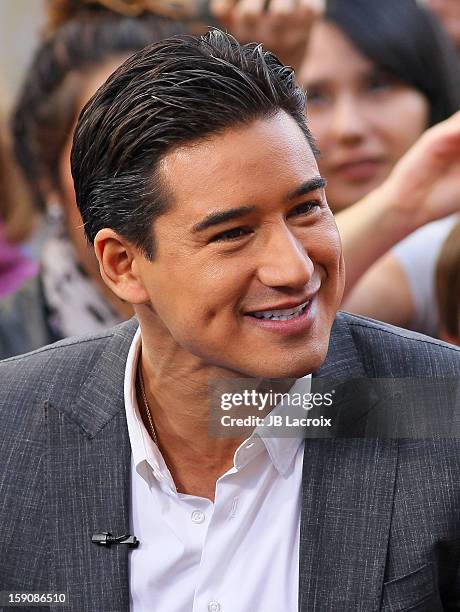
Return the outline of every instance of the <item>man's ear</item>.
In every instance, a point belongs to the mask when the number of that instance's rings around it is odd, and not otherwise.
[[[143,256],[141,252],[110,228],[104,228],[97,233],[94,242],[94,250],[99,263],[100,271],[102,278],[106,284],[120,299],[133,304],[143,304],[150,301],[139,272],[138,259]]]

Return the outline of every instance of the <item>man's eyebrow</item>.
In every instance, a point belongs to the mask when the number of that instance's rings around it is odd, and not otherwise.
[[[320,176],[317,176],[305,182],[301,185],[287,194],[285,201],[288,202],[297,198],[308,194],[319,189],[323,189],[327,186],[327,180]]]
[[[192,233],[198,233],[220,224],[240,218],[257,210],[257,206],[242,206],[237,208],[214,212],[208,215],[200,222],[193,226]],[[317,176],[305,182],[295,189],[288,193],[284,200],[287,202],[325,187],[327,182],[323,177]]]
[[[241,207],[230,209],[224,211],[211,213],[193,227],[191,232],[195,233],[203,231],[217,225],[236,219],[254,212],[258,208],[255,206],[241,206]]]

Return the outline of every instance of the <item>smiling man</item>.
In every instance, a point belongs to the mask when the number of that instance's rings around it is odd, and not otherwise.
[[[247,436],[211,437],[209,431],[211,381],[255,381],[260,393],[268,379],[277,379],[282,390],[309,392],[311,380],[400,377],[459,378],[460,350],[390,326],[338,312],[345,279],[341,245],[316,162],[314,142],[305,122],[305,97],[291,70],[257,45],[242,46],[222,32],[212,31],[203,38],[170,39],[134,55],[99,90],[82,113],[75,134],[72,163],[78,203],[89,241],[93,243],[104,281],[118,297],[134,305],[137,318],[99,336],[71,339],[0,364],[2,535],[0,539],[0,591],[65,592],[71,610],[157,612],[335,611],[454,610],[460,605],[459,563],[460,559],[460,446],[456,440],[312,439],[263,436],[258,428]],[[141,540],[138,548],[128,549],[129,533]],[[348,400],[349,412],[363,407]],[[105,540],[104,531],[118,537],[117,541]]]

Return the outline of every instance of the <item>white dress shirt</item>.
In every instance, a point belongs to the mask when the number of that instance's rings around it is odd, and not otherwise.
[[[132,454],[131,489],[131,531],[140,541],[138,548],[131,550],[129,564],[130,608],[132,612],[278,612],[293,612],[298,609],[300,498],[304,441],[302,437],[288,438],[261,438],[256,431],[234,452],[234,466],[217,480],[214,501],[193,495],[178,493],[170,473],[158,448],[145,429],[137,404],[135,381],[141,338],[139,329],[131,345],[125,372],[125,406]],[[291,390],[301,385],[302,392],[309,392],[310,376],[298,380]]]

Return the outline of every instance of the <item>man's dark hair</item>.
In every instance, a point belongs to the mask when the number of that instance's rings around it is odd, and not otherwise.
[[[314,142],[306,124],[304,91],[296,84],[293,70],[281,64],[277,58],[257,44],[241,45],[232,37],[218,30],[212,30],[202,37],[186,36],[168,39],[148,47],[129,58],[106,82],[82,111],[75,133],[71,161],[78,206],[82,216],[88,240],[92,243],[99,229],[108,227],[142,250],[146,257],[153,259],[155,250],[152,227],[153,221],[171,206],[171,198],[166,185],[161,184],[159,165],[164,156],[174,148],[220,133],[231,127],[247,124],[259,118],[268,118],[283,110],[295,119],[315,153]],[[206,190],[206,185],[196,186]]]

